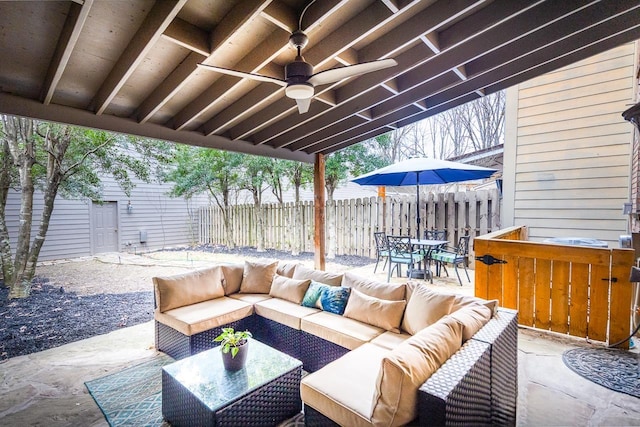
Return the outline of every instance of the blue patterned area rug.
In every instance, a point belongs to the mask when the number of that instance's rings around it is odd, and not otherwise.
[[[174,361],[171,357],[161,354],[151,360],[110,375],[86,382],[85,385],[101,410],[110,426],[140,426],[151,427],[168,426],[167,422],[163,422],[161,393],[162,385],[161,367]],[[304,427],[304,415],[301,413],[282,423],[278,427]]]
[[[622,350],[595,348],[577,348],[563,352],[563,361],[569,368],[581,376],[606,388],[640,398],[640,354]]]
[[[161,391],[162,387],[161,372],[161,367],[174,361],[171,357],[161,354],[151,360],[110,375],[86,382],[85,385],[101,410],[110,426],[161,426],[163,422],[161,410]]]

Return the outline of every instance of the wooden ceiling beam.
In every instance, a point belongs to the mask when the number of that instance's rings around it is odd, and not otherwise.
[[[163,33],[162,37],[176,44],[186,48],[193,52],[196,52],[205,57],[209,56],[211,51],[209,44],[209,36],[207,32],[179,18],[175,18]]]
[[[270,4],[272,0],[247,0],[231,10],[218,26],[214,28],[209,37],[210,53],[206,56],[195,53],[189,55],[139,106],[134,115],[140,122],[146,122],[186,85],[198,72],[197,62],[208,62],[214,64],[221,52],[220,47],[230,42],[240,29],[248,25],[261,14],[264,9]]]
[[[276,26],[288,33],[291,33],[298,28],[298,18],[296,12],[286,4],[279,0],[275,0],[262,11],[262,16]]]
[[[139,123],[144,123],[150,120],[173,96],[179,92],[181,88],[187,84],[197,68],[197,64],[203,62],[207,57],[195,52],[192,52],[165,78],[161,85],[154,90],[141,104],[133,116]]]
[[[398,76],[428,61],[433,56],[433,52],[422,43],[396,56],[397,66],[359,77],[347,86],[340,88],[336,91],[337,104],[340,106],[365,94],[381,83]],[[437,8],[428,7],[417,15],[426,20],[421,24],[424,31],[429,33],[434,31],[442,25],[441,19],[448,23],[454,18],[445,19],[441,16],[457,17],[476,6],[476,2],[464,2],[460,5],[449,2],[439,2]],[[265,142],[271,141],[269,145],[282,146],[294,142],[287,133],[310,120],[290,115],[286,120],[282,120],[254,134],[250,140]],[[398,31],[401,26],[379,38],[374,44],[362,49],[369,51],[365,56],[359,51],[359,57],[365,60],[370,60],[388,56],[384,48],[395,52],[393,41],[404,46],[415,40],[410,39],[411,35]],[[505,19],[506,15],[515,13],[512,9],[507,8],[503,13],[497,10],[493,16],[495,21],[499,22]],[[354,112],[352,108],[349,113],[339,113],[331,116],[333,121],[337,117],[346,117]],[[249,137],[245,133],[242,137]],[[273,141],[276,137],[279,141]],[[398,82],[394,81],[394,86]],[[327,114],[330,110],[325,110]]]
[[[459,81],[458,77],[454,73],[449,73],[429,81],[397,96],[391,96],[381,93],[377,94],[373,92],[366,97],[367,103],[373,106],[369,109],[374,120],[383,117],[408,106],[423,99],[435,91],[442,86],[447,86]],[[354,128],[351,124],[346,123],[345,121],[331,120],[334,114],[338,116],[345,116],[345,113],[336,109],[322,118],[322,122],[314,124],[313,129],[320,129],[313,133],[306,135],[302,138],[298,138],[298,134],[291,132],[291,140],[296,142],[280,145],[272,145],[275,147],[287,147],[293,150],[303,150],[308,147]],[[371,102],[371,99],[376,99],[376,94],[381,101],[375,104]],[[347,117],[352,114],[346,114]]]
[[[411,72],[415,77],[407,83],[406,77],[405,82],[407,87],[403,87],[403,95],[396,97],[387,96],[388,102],[378,102],[376,106],[372,108],[372,115],[375,117],[387,115],[409,103],[418,102],[425,103],[424,98],[433,94],[427,90],[435,90],[455,84],[458,80],[449,78],[448,65],[440,68],[429,62]],[[314,133],[308,133],[303,139],[299,138],[300,134],[292,130],[271,141],[270,145],[277,147],[287,146],[292,149],[303,149],[309,146],[314,139],[321,142],[322,138],[333,131],[340,132],[347,126],[339,123],[339,116],[347,117],[344,111],[333,115],[333,111],[328,112],[330,118],[325,125],[314,123]],[[429,84],[429,73],[435,74],[438,81],[440,76],[447,75],[448,83]],[[502,43],[508,43],[509,37],[501,27],[495,27],[492,32],[503,35]],[[530,20],[526,15],[519,15],[517,19]],[[522,49],[531,44],[524,40]],[[444,61],[444,56],[435,58],[434,63],[438,60]],[[367,96],[368,100],[373,104],[378,100],[372,101],[372,96]],[[484,51],[492,49],[488,46],[483,45]],[[461,50],[466,46],[462,46],[457,50]],[[565,11],[560,14],[563,15]]]
[[[90,11],[93,4],[93,0],[85,0],[83,5],[75,3],[71,4],[69,12],[66,19],[52,59],[47,72],[42,90],[41,101],[45,104],[49,104],[55,92],[59,82],[67,66],[68,62],[75,47]]]
[[[595,4],[584,9],[585,14],[578,18],[575,14],[569,15],[564,19],[556,21],[533,33],[511,43],[504,45],[488,54],[484,54],[469,62],[465,66],[468,76],[478,75],[499,66],[503,65],[505,57],[510,58],[514,61],[523,56],[528,55],[538,49],[542,49],[567,37],[574,37],[578,34],[585,34],[586,37],[593,38],[593,34],[588,34],[592,27],[605,25],[618,18],[613,18],[602,21],[601,7],[605,7],[615,14],[634,14],[637,20],[640,16],[640,4],[636,1],[614,0],[609,5]],[[603,35],[607,33],[601,29],[597,34]],[[628,25],[625,21],[621,21],[623,26]],[[524,53],[519,55],[520,51]]]
[[[380,37],[373,43],[361,49],[360,53],[362,61],[369,61],[392,56],[404,49],[425,35],[434,32],[459,18],[461,16],[486,2],[484,0],[466,0],[453,2],[445,1],[436,2],[413,16],[406,21],[391,30]]]
[[[356,43],[397,17],[391,13],[379,3],[373,3],[365,12],[359,14],[323,40],[320,44],[315,45],[305,53],[305,59],[310,63],[315,65],[314,71],[318,71],[322,65],[350,49]],[[258,143],[264,143],[268,140],[249,135],[256,134],[256,129],[262,129],[269,123],[281,123],[280,117],[288,116],[284,127],[288,127],[289,121],[293,121],[300,125],[309,120],[311,114],[297,114],[295,104],[291,103],[289,99],[283,99],[272,106],[267,114],[262,113],[250,116],[250,120],[241,123],[230,130],[231,134],[238,138],[254,140]],[[383,22],[377,21],[381,14],[387,18]],[[416,0],[405,6],[408,8],[418,3]],[[336,85],[329,85],[330,89]],[[357,57],[361,57],[358,52]]]
[[[476,68],[474,74],[469,76],[468,80],[456,86],[441,91],[424,100],[428,107],[432,108],[463,95],[469,92],[484,88],[493,82],[497,82],[528,71],[537,69],[551,61],[558,62],[560,58],[556,52],[571,52],[584,49],[588,45],[603,42],[612,28],[618,28],[622,31],[633,31],[633,23],[636,23],[635,28],[640,28],[640,21],[637,20],[638,14],[637,10],[630,10],[623,14],[590,27],[573,32],[570,36],[566,36],[558,41],[545,44],[540,47],[535,47],[540,43],[540,39],[534,40],[527,39],[519,41],[524,45],[531,46],[532,50],[514,59],[498,63],[501,52],[495,52],[491,61],[485,61],[485,68],[481,70]],[[535,35],[545,38],[551,31],[545,31]],[[569,23],[559,22],[558,27],[569,28]]]
[[[257,54],[249,54],[241,62],[236,65],[237,69],[254,73],[265,74],[265,67],[273,67],[272,60],[290,48],[289,41],[290,32],[281,34],[278,28],[269,39],[254,49]],[[215,83],[187,107],[177,115],[176,126],[183,127],[213,106],[228,93],[237,89],[237,85],[243,84],[242,79],[238,79],[236,85],[226,86],[227,92],[219,93],[221,87]],[[215,115],[202,125],[201,129],[206,134],[215,134],[226,131],[235,123],[250,116],[259,109],[260,103],[253,103],[252,107],[246,108],[246,102],[236,102],[224,109],[236,112],[234,116],[225,113],[224,117],[233,117],[232,121],[224,121],[217,117],[221,112]],[[336,10],[335,7],[344,3],[334,0],[330,2],[324,2],[325,7],[330,6],[325,14],[320,16],[316,15],[316,19],[306,31],[312,31],[330,17],[330,13]],[[265,86],[275,94],[282,96],[283,92],[281,88],[270,83],[260,84]],[[280,68],[276,78],[284,78],[284,69]],[[257,58],[264,59],[257,62]]]
[[[488,95],[505,89],[519,83],[552,71],[576,62],[580,60],[603,52],[614,48],[623,44],[640,38],[640,22],[638,26],[621,31],[615,34],[587,45],[578,47],[560,56],[543,59],[539,62],[537,67],[532,65],[524,71],[508,75],[507,77],[485,87],[484,93]],[[399,124],[405,126],[451,108],[466,102],[465,97],[461,97],[439,105],[438,107],[429,109],[426,113],[404,118]],[[531,64],[540,61],[540,57],[531,57]],[[568,43],[575,43],[573,40]]]
[[[490,27],[480,35],[472,36],[463,42],[459,40],[450,47],[444,47],[442,53],[402,76],[397,79],[401,90],[405,90],[423,82],[427,79],[434,78],[466,64],[482,56],[514,43],[513,36],[515,31],[521,32],[526,37],[545,27],[545,17],[550,17],[554,20],[565,18],[575,12],[575,8],[571,2],[558,2],[545,6],[544,15],[539,8],[529,8],[526,13],[518,13],[510,20],[500,20],[499,25]],[[522,52],[528,51],[526,44],[522,44]]]
[[[205,136],[198,132],[178,131],[153,123],[140,124],[128,118],[106,115],[99,116],[87,110],[53,104],[45,105],[38,101],[0,92],[0,109],[3,113],[55,122],[64,123],[102,130],[170,141],[190,145],[271,157],[300,161],[309,163],[313,162],[314,157],[302,152],[292,152],[288,150],[275,150],[271,147],[265,146],[256,146],[245,141],[231,141],[227,138],[220,136]]]
[[[376,2],[327,37],[304,53],[305,60],[314,66],[314,72],[322,70],[322,66],[344,52],[348,55],[344,59],[349,60],[349,56],[353,56],[353,52],[350,52],[352,46],[356,43],[392,20],[394,16],[382,5]],[[310,113],[298,115],[296,105],[287,98],[282,98],[277,107],[273,105],[266,114],[262,112],[255,114],[257,110],[252,111],[252,115],[243,123],[231,129],[230,133],[239,138],[248,138],[251,133],[255,133],[257,129],[263,128],[269,122],[273,123],[278,122],[280,117],[296,115],[302,120],[309,117]],[[258,140],[262,143],[267,142],[253,137],[252,140]],[[386,17],[383,21],[379,21],[381,16]],[[330,85],[329,88],[336,86]],[[252,119],[256,118],[257,122]]]
[[[91,104],[96,114],[101,115],[106,109],[128,79],[145,58],[146,54],[156,43],[168,26],[188,0],[178,0],[171,2],[161,1],[155,3],[142,24],[116,63],[98,91]]]
[[[375,79],[395,68],[397,72],[406,72],[395,81],[403,83],[397,87],[403,92],[411,90],[426,83],[431,79],[436,79],[448,73],[450,68],[474,55],[463,44],[457,44],[452,48],[431,60],[432,54],[427,54],[427,48],[424,44],[420,44],[402,53],[395,58],[399,66],[360,77],[350,85],[340,89],[336,93],[339,105],[339,111],[334,114],[328,110],[329,117],[322,122],[316,120],[323,120],[315,116],[315,126],[309,127],[315,130],[322,129],[327,126],[336,126],[341,117],[346,117],[356,112],[348,105],[354,100],[366,93],[374,86]],[[270,145],[277,147],[287,146],[298,147],[297,141],[311,134],[308,130],[306,134],[300,132],[296,133],[296,128],[289,123],[287,129],[283,120],[273,126],[266,128],[255,135],[256,139],[263,135],[278,135],[271,138]],[[502,43],[508,43],[508,36],[500,26],[493,26],[490,21],[486,21],[485,32],[482,37],[472,37],[468,40],[491,39],[484,36],[488,33],[495,33],[502,34],[503,38],[495,42]],[[369,94],[367,98],[372,107],[394,97],[390,94],[383,99],[372,100]],[[492,16],[496,22],[506,25],[505,15],[497,13]],[[523,16],[508,7],[506,12],[519,19]],[[422,90],[418,89],[419,96],[413,100],[418,101],[427,96]],[[488,44],[482,44],[482,51],[491,50],[492,46]],[[457,15],[465,9],[457,9]],[[434,26],[430,31],[436,30]],[[434,87],[430,85],[425,87]],[[281,128],[282,132],[278,133]]]
[[[580,58],[588,57],[640,37],[640,24],[637,20],[636,11],[632,10],[624,14],[605,21],[587,31],[580,31],[555,43],[528,55],[526,60],[511,64],[507,64],[499,69],[495,69],[478,77],[473,77],[426,100],[429,110],[413,115],[408,115],[398,122],[398,126],[405,126],[479,97],[476,91],[482,89],[486,95],[506,88],[517,82],[532,78],[574,62]],[[305,150],[310,153],[332,151],[337,147],[350,143],[354,143],[357,133],[364,134],[383,127],[390,123],[398,121],[395,113],[372,121],[364,126],[310,147]],[[610,32],[611,28],[620,28],[620,32],[608,37],[604,34]],[[558,57],[558,52],[571,52]],[[497,83],[489,84],[497,78]],[[633,22],[638,23],[634,28]]]
[[[387,126],[393,126],[395,122],[403,118],[416,114],[421,110],[412,105],[407,106],[382,119],[376,119],[359,124],[361,125],[354,124],[350,129],[360,129],[357,131],[347,129],[333,137],[326,140],[321,143],[306,147],[301,150],[309,153],[314,152],[324,152],[329,149],[344,142],[352,142],[349,145],[353,144],[352,140],[362,134],[374,133]],[[380,124],[384,121],[384,125]]]
[[[382,0],[382,3],[393,13],[397,13],[400,9],[400,8],[396,0]]]
[[[280,79],[284,78],[284,68],[271,63],[275,58],[288,49],[289,33],[277,27],[272,34],[259,45],[253,52],[248,54],[233,66],[236,70],[267,75]],[[245,80],[234,76],[223,75],[208,88],[175,115],[174,127],[179,130],[187,127],[213,107],[227,98],[230,94],[239,89],[239,85]],[[203,126],[203,131],[207,134],[223,131],[224,126],[216,126],[209,123]],[[273,93],[280,90],[279,86],[267,82]]]

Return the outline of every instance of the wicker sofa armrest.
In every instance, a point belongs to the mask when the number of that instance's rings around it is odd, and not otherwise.
[[[442,426],[454,424],[461,425],[491,425],[491,405],[490,390],[491,386],[490,369],[490,345],[479,341],[469,340],[436,371],[420,388],[418,394],[418,421],[420,426]]]
[[[492,425],[516,425],[516,417],[518,386],[518,357],[517,350],[518,328],[518,320],[517,311],[504,308],[500,308],[490,321],[472,337],[472,340],[488,343],[491,347],[491,373]]]
[[[515,425],[516,419],[517,391],[517,311],[500,308],[486,325],[482,328],[453,355],[419,390],[418,412],[420,425],[450,425],[454,424],[475,425]]]

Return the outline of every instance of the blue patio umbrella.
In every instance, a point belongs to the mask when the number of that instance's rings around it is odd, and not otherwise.
[[[435,185],[489,178],[497,170],[468,164],[428,158],[413,158],[384,167],[350,180],[361,185],[388,186],[402,186],[415,185],[417,201],[417,238],[420,238],[419,185]]]

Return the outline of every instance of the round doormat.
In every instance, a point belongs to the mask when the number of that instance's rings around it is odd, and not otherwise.
[[[640,398],[640,354],[622,350],[595,348],[576,348],[563,352],[563,361],[569,368],[581,376],[591,381],[615,391],[625,393]]]

